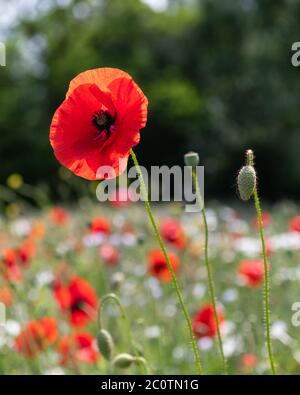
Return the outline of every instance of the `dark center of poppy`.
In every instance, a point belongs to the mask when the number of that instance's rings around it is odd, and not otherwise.
[[[79,310],[83,310],[82,309],[84,305],[84,301],[81,299],[77,299],[71,306],[71,311],[74,312]]]
[[[154,265],[153,270],[153,272],[158,275],[161,273],[166,270],[166,264],[163,262],[158,262]]]
[[[100,133],[101,136],[103,131],[104,132],[105,132],[107,138],[110,136],[111,132],[111,128],[115,122],[115,118],[107,111],[101,110],[99,111],[94,113],[93,116],[92,121],[93,125],[97,128]]]

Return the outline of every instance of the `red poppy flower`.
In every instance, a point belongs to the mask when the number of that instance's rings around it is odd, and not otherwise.
[[[117,264],[119,260],[119,253],[117,249],[113,246],[109,244],[104,244],[100,247],[99,252],[101,257],[106,264],[113,266]]]
[[[162,223],[160,227],[162,237],[168,242],[180,249],[184,248],[186,244],[186,237],[184,231],[180,222],[176,220],[171,218],[166,218]]]
[[[58,336],[58,331],[57,322],[55,318],[51,317],[45,317],[41,319],[40,318],[39,323],[43,329],[44,334],[44,338],[45,338],[48,345],[49,345],[53,344],[56,340]]]
[[[162,282],[167,282],[171,280],[171,274],[168,268],[168,266],[164,256],[161,250],[157,249],[152,251],[149,255],[148,260],[148,265],[150,274],[155,277],[159,278]],[[180,264],[179,258],[173,253],[169,253],[168,256],[172,267],[175,273],[179,268]]]
[[[93,233],[101,233],[110,234],[111,232],[111,226],[109,222],[106,218],[102,217],[97,217],[93,219],[90,225],[90,228]]]
[[[100,355],[97,350],[94,337],[90,334],[86,332],[79,332],[81,333],[73,334],[68,336],[64,336],[59,343],[58,347],[58,351],[61,356],[60,362],[63,366],[66,365],[74,360],[88,364],[92,364],[96,363]]]
[[[40,352],[44,351],[46,347],[52,345],[56,341],[58,334],[57,323],[55,319],[56,318],[46,317],[38,321],[36,320],[29,321],[21,332],[15,340],[15,344],[17,351],[21,353],[27,357],[34,357]]]
[[[254,354],[248,353],[247,353],[243,355],[242,360],[242,367],[246,369],[246,370],[254,368],[257,364],[257,358]]]
[[[6,307],[11,306],[13,302],[13,297],[11,292],[9,288],[7,287],[4,287],[0,288],[0,303],[2,303],[6,305]]]
[[[192,320],[192,326],[194,334],[197,338],[208,337],[215,337],[217,334],[217,326],[215,317],[214,312],[213,305],[207,304],[200,309],[194,316]],[[223,325],[224,319],[221,309],[217,308],[218,317],[219,321],[220,327]]]
[[[300,216],[292,216],[294,217],[290,218],[289,223],[289,231],[294,232],[300,232]]]
[[[70,316],[70,320],[73,326],[83,326],[95,318],[95,310],[97,306],[97,297],[94,290],[90,284],[85,280],[79,277],[73,277],[70,282],[66,285],[59,281],[59,280],[54,283],[54,295],[62,310],[67,312]]]
[[[61,226],[65,225],[68,221],[69,220],[69,216],[67,212],[61,207],[53,207],[50,211],[49,215],[50,217],[50,218],[55,225]]]
[[[248,286],[254,288],[258,287],[261,283],[263,281],[264,275],[264,264],[262,260],[244,260],[240,263],[238,271],[240,275]]]
[[[17,250],[18,257],[19,261],[21,264],[26,266],[35,255],[36,253],[36,247],[34,242],[30,240],[25,240]]]
[[[81,73],[71,81],[65,100],[55,112],[50,129],[50,141],[57,159],[66,167],[78,176],[91,180],[115,177],[122,173],[126,167],[130,149],[138,143],[140,138],[140,129],[145,126],[147,119],[147,108],[148,102],[142,91],[128,74],[120,70],[111,68],[99,68]],[[112,174],[107,171],[102,171],[107,165],[116,173]]]
[[[10,281],[19,282],[22,278],[22,274],[20,269],[17,264],[18,260],[18,255],[15,249],[10,248],[6,248],[2,253],[2,259],[0,262],[0,270],[4,276],[6,278]]]
[[[265,228],[270,226],[272,222],[272,217],[270,213],[266,212],[262,212],[261,215],[262,215],[262,219],[263,225]],[[255,229],[259,229],[259,226],[257,217],[255,216],[252,221],[252,224]]]

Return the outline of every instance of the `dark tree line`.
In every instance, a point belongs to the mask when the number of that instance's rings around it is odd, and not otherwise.
[[[58,6],[56,2],[46,11],[41,11],[35,19],[24,18],[10,34],[8,41],[8,66],[0,69],[0,153],[1,161],[0,182],[4,182],[9,174],[17,172],[22,174],[28,183],[47,183],[55,194],[61,196],[57,187],[58,167],[48,142],[48,132],[52,114],[64,97],[69,80],[81,71],[91,68],[106,66],[118,67],[129,72],[142,87],[150,102],[148,126],[143,130],[138,152],[144,165],[183,164],[183,154],[190,149],[197,150],[206,169],[206,192],[209,196],[225,197],[232,196],[237,170],[242,164],[245,149],[251,147],[257,154],[257,166],[266,198],[275,198],[300,195],[300,161],[299,157],[300,137],[300,69],[291,65],[291,47],[293,42],[300,41],[300,2],[288,0],[196,0],[188,5],[183,1],[165,12],[157,13],[139,0],[124,0],[80,1],[74,0],[66,7]],[[73,180],[72,183],[79,183],[84,191],[85,181]]]

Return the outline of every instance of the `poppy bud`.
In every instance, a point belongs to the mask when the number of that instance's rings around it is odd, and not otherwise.
[[[114,346],[113,340],[109,332],[103,329],[102,328],[97,335],[97,342],[99,350],[103,356],[106,360],[110,360],[112,358]]]
[[[252,166],[247,165],[247,166],[242,167],[238,175],[238,188],[241,199],[245,201],[249,200],[253,193],[254,189],[256,185],[256,173],[254,167]]]
[[[125,353],[120,353],[122,354],[118,354],[114,359],[112,363],[114,367],[122,369],[128,368],[135,360],[135,359],[132,355]]]
[[[111,283],[111,288],[115,290],[116,289],[117,289],[121,286],[124,281],[124,274],[121,272],[117,272],[112,276]]]
[[[185,165],[194,167],[198,165],[199,163],[199,157],[198,153],[190,151],[191,152],[186,153],[184,156]]]

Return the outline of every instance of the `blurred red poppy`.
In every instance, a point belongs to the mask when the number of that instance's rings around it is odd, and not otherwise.
[[[68,221],[69,220],[69,216],[65,209],[64,209],[61,207],[53,207],[50,211],[49,215],[52,222],[56,225],[61,226],[65,225]]]
[[[96,363],[100,355],[96,348],[95,341],[94,337],[90,334],[86,332],[82,332],[74,334],[66,335],[60,340],[58,346],[58,352],[61,356],[60,362],[63,366],[69,363],[73,363],[74,359],[79,362],[82,362],[88,364],[92,364]]]
[[[150,274],[164,282],[167,282],[171,280],[171,274],[168,267],[167,262],[161,250],[157,249],[150,252],[148,258],[148,266]],[[169,253],[168,256],[172,267],[175,273],[179,270],[180,263],[179,259],[175,253]]]
[[[294,216],[290,218],[289,223],[289,231],[294,232],[300,232],[300,216]]]
[[[68,313],[70,317],[71,324],[80,327],[86,325],[90,320],[94,320],[97,306],[97,297],[93,288],[87,281],[79,277],[73,277],[68,284],[63,284],[60,280],[56,280],[54,284],[54,294],[56,299],[62,310]]]
[[[18,255],[15,249],[11,248],[7,248],[3,250],[2,254],[2,258],[0,261],[0,271],[7,280],[15,282],[19,282],[22,278],[22,273],[17,263],[18,263]]]
[[[7,287],[4,287],[0,288],[0,303],[2,303],[6,305],[6,307],[11,306],[13,302],[13,297],[11,292],[9,288]]]
[[[58,331],[57,322],[55,318],[49,317],[45,317],[41,319],[40,318],[39,323],[43,329],[44,334],[44,338],[45,338],[48,345],[53,344],[56,340],[58,336]]]
[[[50,141],[57,159],[66,167],[78,176],[91,180],[107,178],[112,178],[122,173],[126,167],[130,149],[138,143],[140,138],[140,129],[146,125],[148,101],[142,91],[127,73],[118,69],[108,68],[99,68],[81,73],[71,81],[65,100],[55,112],[50,129]],[[116,174],[107,174],[107,171],[101,172],[103,166],[110,166]]]
[[[90,228],[93,233],[101,233],[110,234],[111,232],[111,226],[109,222],[106,218],[102,217],[96,217],[91,221]]]
[[[99,252],[101,257],[106,264],[113,266],[117,264],[119,260],[119,253],[117,249],[113,246],[109,244],[104,244],[99,248]]]
[[[28,239],[29,240],[25,240],[17,250],[18,257],[19,261],[22,265],[27,266],[29,263],[31,259],[33,259],[36,253],[36,247],[34,242]]]
[[[52,345],[56,340],[58,336],[58,332],[57,323],[56,319],[51,317],[46,317],[40,320],[33,320],[28,322],[25,327],[20,333],[15,340],[15,344],[17,351],[23,354],[24,356],[33,358],[40,352],[44,351],[46,347]]]
[[[184,248],[186,245],[186,237],[184,231],[180,222],[176,220],[171,218],[166,218],[161,224],[160,229],[162,237],[168,242],[180,249]]]
[[[208,337],[215,337],[217,334],[217,326],[213,306],[212,304],[207,304],[202,307],[194,316],[192,320],[192,326],[194,334],[197,338]],[[224,321],[224,317],[222,311],[218,306],[217,310],[220,327],[222,327]]]
[[[266,212],[262,212],[261,214],[262,216],[262,220],[264,228],[269,227],[272,223],[272,217],[270,213]],[[255,229],[259,229],[259,226],[257,217],[255,216],[252,221],[252,224]]]
[[[240,262],[240,264],[238,270],[239,273],[242,278],[249,287],[256,288],[260,285],[263,280],[264,276],[264,265],[263,260],[244,260]]]
[[[254,354],[248,353],[247,353],[243,355],[242,360],[242,367],[246,370],[253,369],[257,364],[257,358]]]

